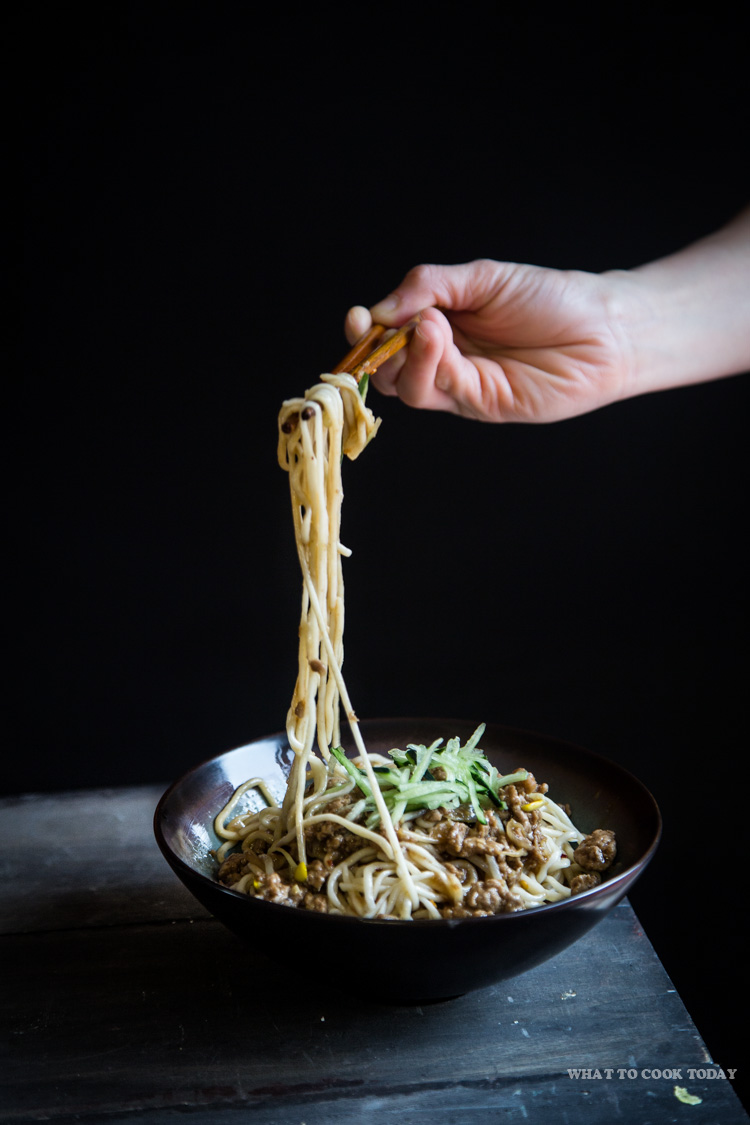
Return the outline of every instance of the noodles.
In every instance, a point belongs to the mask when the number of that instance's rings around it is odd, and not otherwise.
[[[502,778],[478,748],[484,725],[462,747],[458,739],[391,751],[388,757],[368,754],[343,677],[344,590],[341,559],[350,552],[340,543],[342,456],[357,458],[379,427],[351,375],[327,375],[302,398],[284,402],[279,417],[278,461],[289,474],[296,544],[303,580],[297,679],[287,718],[287,735],[294,758],[283,803],[277,805],[259,778],[242,785],[214,822],[223,843],[216,853],[220,881],[238,891],[283,904],[360,917],[409,919],[476,916],[517,910],[559,900],[596,883],[614,856],[614,834],[605,832],[593,845],[524,768]],[[339,711],[342,705],[360,756],[352,763],[340,749]],[[258,811],[241,811],[244,796],[260,789],[268,805]]]

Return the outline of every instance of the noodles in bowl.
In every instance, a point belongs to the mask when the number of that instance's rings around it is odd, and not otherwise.
[[[357,917],[293,908],[235,891],[219,882],[213,853],[223,842],[214,830],[214,818],[244,781],[260,776],[276,803],[282,803],[294,757],[285,732],[270,735],[209,760],[183,775],[164,795],[155,813],[155,833],[162,853],[176,875],[203,906],[255,951],[289,967],[304,966],[305,979],[321,981],[321,987],[355,988],[349,967],[357,963],[378,966],[378,979],[371,998],[401,1002],[422,1001],[455,996],[517,975],[560,953],[604,918],[639,878],[654,853],[660,833],[660,816],[654,799],[642,783],[622,767],[583,748],[544,736],[488,723],[481,742],[488,760],[504,775],[522,761],[538,777],[547,779],[552,793],[562,794],[570,802],[574,823],[587,834],[602,826],[614,829],[618,840],[618,858],[600,886],[536,908],[478,917],[409,920]],[[416,718],[362,720],[361,733],[372,753],[385,755],[393,745],[421,741],[428,745],[449,730],[466,743],[474,730],[474,723],[454,718]],[[241,796],[239,811],[256,812],[266,805],[261,793],[252,789]],[[357,753],[350,732],[343,730],[342,743],[349,756]],[[262,963],[248,959],[247,972],[262,971]]]
[[[325,954],[330,942],[350,942],[360,958],[387,959],[388,971],[379,993],[394,1000],[451,996],[519,972],[558,952],[594,924],[626,891],[651,856],[659,834],[659,815],[652,798],[627,772],[573,747],[504,729],[444,720],[358,721],[343,676],[343,557],[350,554],[340,541],[342,456],[357,458],[378,429],[352,375],[326,375],[301,398],[284,402],[279,418],[279,461],[289,475],[296,544],[303,580],[297,679],[284,733],[225,754],[190,773],[166,793],[156,813],[156,837],[169,864],[204,905],[251,944],[283,959]],[[572,816],[548,794],[572,805]]]
[[[300,860],[295,833],[287,830],[283,807],[276,804],[260,777],[240,786],[215,821],[216,834],[225,841],[216,853],[219,880],[225,885],[267,901],[314,910],[366,918],[445,918],[480,917],[550,904],[597,885],[616,857],[615,833],[601,828],[586,837],[525,768],[502,776],[477,747],[485,728],[483,723],[463,746],[456,737],[443,748],[441,739],[370,758],[383,803],[388,808],[402,854],[401,865],[385,840],[379,810],[360,760],[352,762],[336,747],[328,764],[314,760],[300,818],[307,860]],[[235,812],[245,793],[257,787],[269,804],[258,812]]]
[[[479,747],[484,723],[463,743],[455,737],[390,749],[387,757],[373,757],[366,747],[342,674],[344,607],[342,557],[350,552],[340,542],[343,455],[356,459],[379,428],[351,374],[327,375],[302,398],[284,402],[279,417],[278,461],[289,476],[296,546],[303,578],[297,681],[287,719],[287,737],[295,756],[283,801],[276,803],[259,778],[246,780],[215,820],[216,833],[225,841],[216,853],[219,881],[241,892],[279,904],[366,918],[428,919],[479,916],[523,909],[555,901],[596,885],[616,854],[615,834],[604,828],[588,839],[524,767],[502,776]],[[354,764],[341,751],[340,700],[359,754]],[[258,787],[267,805],[252,815],[235,812],[244,792]]]

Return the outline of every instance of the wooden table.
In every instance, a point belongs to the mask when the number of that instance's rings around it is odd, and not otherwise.
[[[150,819],[162,788],[150,787],[11,798],[1,802],[4,843],[4,1018],[9,1028],[0,1113],[2,1122],[126,1121],[222,1125],[250,1120],[277,1125],[353,1122],[417,1122],[605,1122],[731,1125],[748,1119],[727,1079],[707,1077],[718,1070],[627,901],[567,953],[515,980],[445,1003],[419,1007],[382,1006],[355,984],[350,995],[304,987],[304,969],[287,972],[248,950],[195,903],[170,871],[154,843]],[[331,971],[353,963],[349,950],[331,952]],[[692,1106],[677,1100],[676,1085],[703,1101]],[[679,1079],[651,1074],[679,1069]]]

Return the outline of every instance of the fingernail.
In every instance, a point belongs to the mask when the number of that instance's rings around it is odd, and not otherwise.
[[[374,320],[376,320],[383,315],[387,315],[393,312],[399,307],[401,300],[399,296],[395,293],[390,295],[371,308],[370,312]]]

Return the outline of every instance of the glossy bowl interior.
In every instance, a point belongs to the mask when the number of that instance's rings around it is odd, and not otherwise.
[[[603,918],[627,892],[646,867],[657,846],[661,829],[660,811],[648,790],[626,770],[587,750],[546,737],[499,726],[488,726],[480,746],[502,773],[524,766],[540,781],[547,781],[552,799],[569,804],[574,822],[586,834],[599,827],[615,829],[619,855],[608,879],[599,886],[565,901],[524,911],[483,918],[425,921],[371,921],[314,913],[257,900],[220,885],[214,878],[215,864],[209,851],[219,845],[212,822],[236,787],[252,776],[262,777],[280,800],[292,758],[285,734],[274,734],[223,754],[192,769],[167,790],[155,811],[155,839],[171,868],[204,907],[251,946],[276,961],[293,963],[304,949],[305,960],[327,958],[331,950],[345,949],[383,964],[379,980],[382,998],[400,1002],[435,1000],[459,995],[519,974],[561,952]],[[365,721],[360,725],[369,751],[382,753],[410,742],[429,744],[436,737],[470,736],[476,723],[437,719],[387,719]]]

